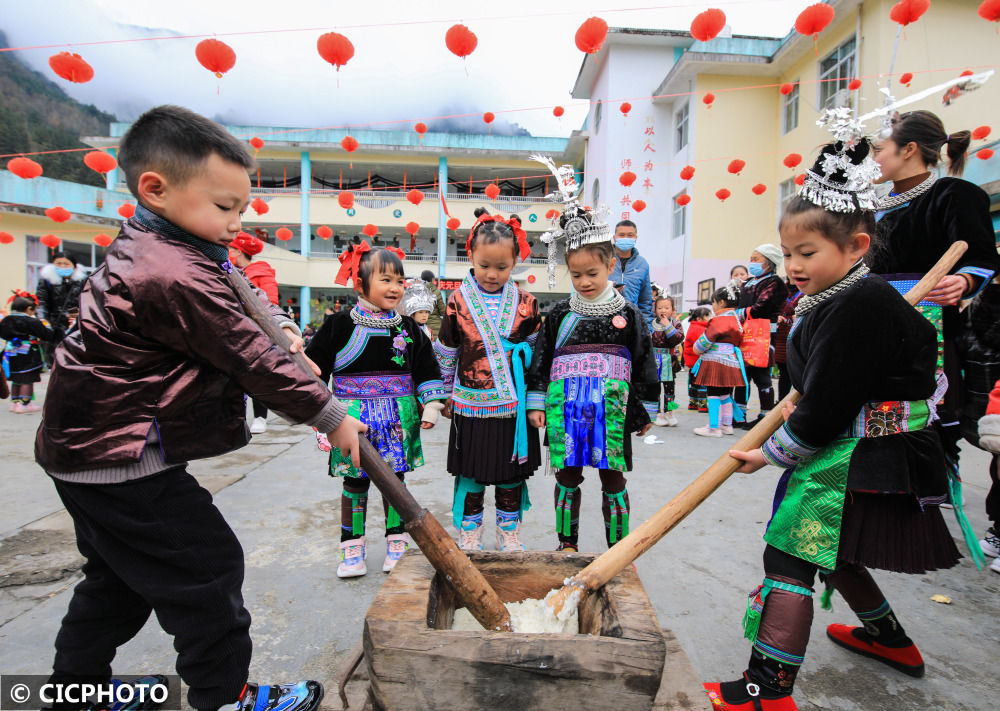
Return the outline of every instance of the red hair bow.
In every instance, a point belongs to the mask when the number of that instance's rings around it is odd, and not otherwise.
[[[8,298],[7,303],[12,303],[15,298],[21,297],[31,299],[34,301],[36,308],[39,303],[38,297],[34,294],[20,289],[16,289],[12,291],[12,296]]]
[[[346,285],[349,278],[358,283],[356,278],[361,257],[364,253],[369,252],[371,248],[367,241],[363,240],[359,245],[351,245],[343,252],[338,256],[341,264],[334,282],[340,285]]]
[[[384,248],[388,251],[396,255],[400,260],[404,260],[406,255],[402,249],[393,246],[389,246]]]
[[[526,232],[522,229],[520,220],[515,217],[508,220],[499,215],[494,215],[484,214],[479,216],[470,230],[466,243],[466,254],[471,257],[471,244],[473,236],[480,225],[486,222],[499,222],[508,226],[512,229],[517,241],[519,255],[522,261],[526,259],[530,254],[530,247],[527,241]]]

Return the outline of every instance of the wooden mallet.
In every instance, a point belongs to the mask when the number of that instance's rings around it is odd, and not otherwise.
[[[554,614],[558,614],[574,591],[580,591],[580,599],[601,588],[623,569],[655,544],[694,510],[730,477],[744,463],[726,454],[722,456],[701,475],[650,518],[596,559],[571,579],[549,599],[548,603]],[[759,448],[783,423],[783,408],[798,401],[800,394],[794,389],[730,449],[747,451]],[[912,306],[920,303],[942,278],[947,275],[967,249],[967,242],[955,242],[934,266],[904,297]]]
[[[481,573],[455,543],[432,514],[420,506],[377,451],[364,436],[359,436],[359,450],[361,466],[386,499],[395,509],[421,551],[455,591],[457,598],[486,630],[510,631],[510,616],[503,603]],[[291,342],[260,300],[243,274],[235,269],[227,274],[229,282],[241,300],[246,312],[275,344],[287,351]],[[311,376],[315,374],[301,351],[290,355],[299,367]]]

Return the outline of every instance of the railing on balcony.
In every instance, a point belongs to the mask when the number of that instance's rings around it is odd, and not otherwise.
[[[395,202],[406,199],[407,191],[369,190],[352,190],[356,203],[370,209],[380,209],[390,206]],[[539,195],[500,195],[494,204],[527,205],[546,202],[545,196]],[[251,186],[251,193],[255,195],[297,195],[301,192],[299,188],[276,188]],[[444,195],[446,200],[451,201],[458,200],[463,201],[490,202],[482,193],[470,193],[449,192]],[[322,192],[313,193],[311,197],[336,197],[341,191],[333,189],[326,189]],[[439,191],[424,191],[424,200],[439,200]]]

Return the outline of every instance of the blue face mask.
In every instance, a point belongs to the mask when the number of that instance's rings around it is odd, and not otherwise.
[[[636,242],[636,238],[615,238],[615,244],[617,248],[623,251],[629,251],[633,249]]]
[[[55,270],[58,276],[62,278],[70,277],[74,273],[74,268],[70,267],[56,267]]]
[[[763,275],[765,270],[763,264],[758,262],[751,262],[748,264],[748,268],[749,274],[753,277],[759,277]]]

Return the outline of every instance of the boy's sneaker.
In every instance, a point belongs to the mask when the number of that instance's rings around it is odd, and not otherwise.
[[[408,548],[409,543],[409,539],[406,533],[396,534],[387,536],[387,549],[382,571],[387,573],[391,571]]]
[[[1000,557],[1000,536],[997,536],[994,529],[990,528],[986,533],[984,537],[979,542],[982,552],[987,556],[996,558]]]
[[[666,426],[671,427],[675,427],[678,425],[678,421],[676,417],[671,411],[666,414]]]
[[[522,551],[526,551],[526,546],[520,541],[519,536],[520,521],[516,520],[512,522],[497,525],[496,534],[497,550],[501,552]]]
[[[721,438],[722,436],[722,430],[718,428],[712,428],[708,426],[698,427],[693,429],[694,434],[699,436]]]
[[[261,434],[267,432],[267,422],[265,417],[255,417],[252,422],[250,429],[250,434]]]
[[[990,571],[1000,574],[1000,557],[997,557],[992,563],[989,567]]]
[[[323,685],[318,682],[310,680],[289,684],[259,685],[248,682],[239,701],[219,707],[219,711],[316,711],[324,695]]]
[[[657,415],[655,422],[655,426],[664,427],[669,426],[667,413],[662,413],[662,412]]]
[[[366,561],[366,551],[365,540],[361,538],[340,542],[340,561],[337,571],[338,578],[343,578],[363,576],[367,573]]]

